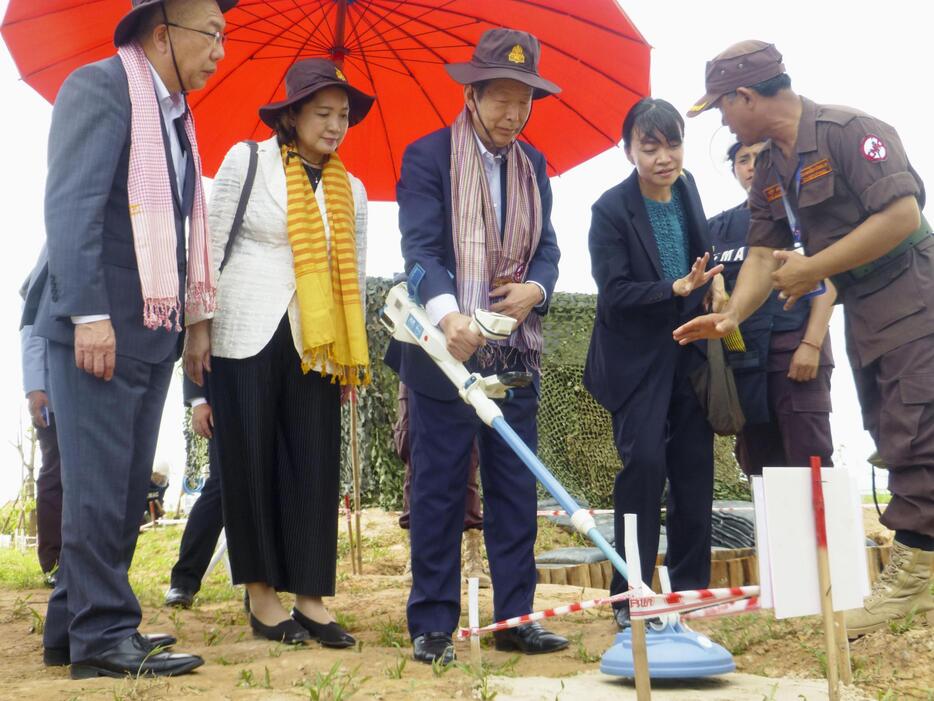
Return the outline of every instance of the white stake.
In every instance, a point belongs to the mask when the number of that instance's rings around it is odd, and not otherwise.
[[[475,629],[479,627],[479,604],[478,600],[479,588],[479,578],[472,577],[468,579],[468,624],[471,629]],[[479,634],[472,633],[470,637],[471,655],[471,662],[479,671],[481,663],[481,651]]]
[[[647,654],[645,622],[643,618],[631,617],[632,647],[636,689],[638,701],[649,701],[651,697],[651,687]],[[641,596],[643,592],[641,567],[637,536],[637,516],[633,514],[624,514],[625,534],[625,552],[628,569],[628,584],[630,589],[637,589],[637,596]]]

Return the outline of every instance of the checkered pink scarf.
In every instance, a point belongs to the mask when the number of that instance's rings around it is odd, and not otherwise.
[[[451,171],[452,229],[456,266],[457,301],[463,315],[472,315],[477,308],[490,308],[489,292],[496,280],[507,279],[514,282],[525,282],[530,260],[539,243],[542,225],[541,198],[534,169],[528,157],[516,141],[506,152],[506,180],[504,184],[507,195],[504,233],[501,237],[488,182],[467,108],[455,120],[451,130]],[[504,342],[491,342],[477,353],[482,366],[508,360],[509,348],[519,351],[527,368],[537,371],[543,344],[540,315],[532,313]]]
[[[118,53],[127,74],[132,114],[128,182],[129,211],[144,303],[143,322],[146,327],[181,330],[181,310],[178,284],[177,241],[171,184],[160,122],[162,118],[147,58],[139,44],[133,42],[119,48]],[[208,313],[215,308],[215,287],[211,262],[207,213],[201,179],[201,165],[191,111],[185,116],[185,129],[191,145],[195,179],[193,207],[188,234],[188,252],[186,286],[186,310],[192,312],[201,309]]]

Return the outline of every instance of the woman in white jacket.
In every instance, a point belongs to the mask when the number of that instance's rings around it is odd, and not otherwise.
[[[243,219],[220,275],[219,271],[251,160],[248,144],[236,144],[227,155],[214,182],[210,212],[213,261],[218,274],[217,309],[213,317],[189,318],[184,359],[186,371],[196,383],[209,382],[222,489],[225,525],[234,583],[244,583],[250,596],[250,625],[257,636],[294,644],[313,638],[331,647],[350,647],[356,641],[333,620],[321,598],[334,595],[339,491],[340,402],[352,387],[368,381],[369,369],[364,321],[366,194],[361,182],[345,170],[336,152],[349,128],[365,117],[374,99],[349,85],[339,67],[326,59],[307,59],[295,63],[286,76],[287,99],[261,107],[259,117],[276,131],[276,136],[258,144],[257,171]],[[292,615],[280,604],[278,590],[296,594]]]

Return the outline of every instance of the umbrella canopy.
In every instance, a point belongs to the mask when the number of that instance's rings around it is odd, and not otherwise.
[[[423,135],[450,123],[463,106],[462,88],[445,73],[443,64],[469,60],[479,36],[489,28],[510,27],[533,33],[542,43],[541,74],[561,86],[562,94],[537,101],[523,137],[547,156],[550,175],[560,174],[618,143],[623,118],[631,105],[649,92],[649,46],[615,0],[268,0],[243,0],[227,14],[226,56],[208,87],[191,95],[205,175],[213,175],[227,150],[238,140],[267,138],[272,132],[258,119],[258,106],[285,97],[284,76],[295,60],[310,57],[327,57],[340,62],[350,83],[378,98],[367,119],[351,130],[339,152],[350,170],[364,181],[372,200],[393,200],[404,146]],[[66,76],[78,66],[113,55],[113,28],[129,6],[128,0],[11,0],[0,31],[24,80],[51,102]]]

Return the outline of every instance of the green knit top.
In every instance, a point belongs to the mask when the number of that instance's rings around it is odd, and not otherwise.
[[[688,259],[688,242],[686,213],[678,189],[672,188],[670,202],[660,202],[644,197],[645,204],[649,219],[658,248],[660,261],[665,278],[673,280],[686,276],[689,270]]]

